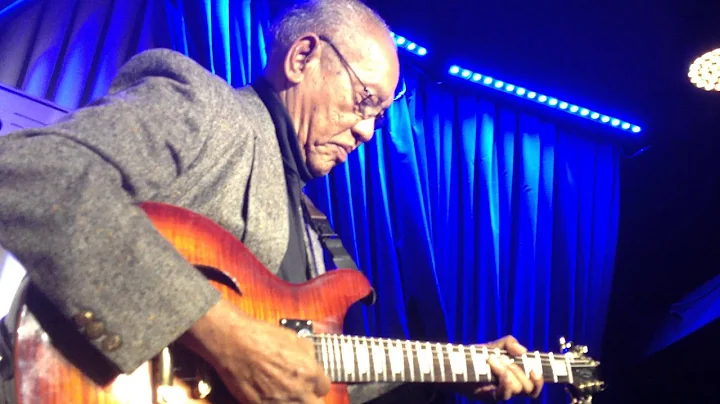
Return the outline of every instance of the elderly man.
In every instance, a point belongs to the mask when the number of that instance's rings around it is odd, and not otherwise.
[[[290,282],[302,282],[325,271],[317,236],[303,218],[301,196],[304,183],[326,174],[374,134],[375,125],[392,102],[399,75],[397,51],[386,24],[371,10],[356,0],[321,0],[302,3],[287,11],[273,28],[273,39],[265,76],[246,88],[234,89],[184,56],[167,50],[150,50],[131,59],[119,72],[107,95],[47,128],[18,132],[0,140],[0,241],[27,269],[32,287],[36,287],[65,318],[101,324],[103,333],[86,339],[119,371],[131,372],[177,339],[209,362],[239,402],[321,402],[331,382],[315,359],[311,343],[280,327],[251,318],[222,299],[218,292],[158,234],[136,203],[148,200],[167,202],[206,215],[240,239],[268,269]],[[528,378],[518,367],[494,358],[489,363],[500,381],[499,386],[474,386],[469,392],[481,398],[506,399],[517,394],[538,395],[543,385],[539,377]],[[510,336],[494,344],[519,355],[525,350]]]

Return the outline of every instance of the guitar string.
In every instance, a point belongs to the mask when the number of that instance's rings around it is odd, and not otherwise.
[[[546,360],[556,362],[565,362],[565,354],[557,353],[558,354],[541,353],[536,356],[536,351],[528,351],[526,354],[526,360],[536,360],[536,357],[540,356],[541,360]],[[399,346],[400,350],[407,351],[407,342],[398,341],[393,345],[391,345],[392,341],[387,342],[382,342],[374,345],[379,346],[385,350]],[[428,343],[424,342],[420,343],[420,349],[418,349],[415,342],[410,342],[411,347],[410,350],[414,353],[431,350],[436,347],[438,343],[429,343],[430,347],[427,347]],[[510,355],[508,351],[502,349],[498,350],[488,347],[486,352],[490,355],[495,355],[499,354],[512,357],[517,360],[522,360],[522,355]],[[341,343],[353,343],[353,347],[357,342],[348,338],[337,338],[336,340]],[[473,348],[463,345],[466,358],[474,356],[472,352],[466,352]],[[475,355],[484,354],[484,350],[482,346],[476,346]],[[323,342],[314,337],[314,346],[322,346]],[[571,361],[589,361],[589,359],[576,358],[570,357]],[[380,340],[366,339],[361,341],[368,343],[367,345],[372,346],[369,342],[375,342]],[[330,340],[334,337],[319,337],[319,339],[326,338],[328,343],[332,343]],[[445,343],[439,343],[444,348],[448,345]],[[458,348],[460,345],[452,345],[453,348]],[[453,353],[459,353],[454,350]]]
[[[590,363],[586,360],[578,359],[572,359],[570,365],[572,369],[586,369],[596,368],[597,366]],[[552,359],[547,358],[539,360],[540,365],[544,367],[546,366],[552,368],[559,365],[563,365],[567,363],[564,359]],[[447,363],[452,363],[452,360],[448,358],[442,358],[443,365]],[[523,362],[521,357],[513,362],[523,366],[524,366]],[[465,355],[465,361],[469,360],[474,361],[471,355]],[[537,360],[533,360],[531,364],[537,363]],[[435,364],[435,361],[433,357],[433,364]],[[412,369],[416,368],[413,364]],[[407,366],[408,370],[411,366]],[[532,369],[532,366],[528,367]],[[333,360],[338,360],[337,358]],[[343,361],[342,359],[339,360]]]
[[[456,343],[438,342],[426,341],[404,340],[374,337],[368,337],[352,336],[341,334],[329,334],[325,333],[323,334],[311,334],[310,336],[315,342],[325,339],[334,339],[340,341],[354,342],[358,341],[387,343],[400,344],[425,345],[429,344],[434,345],[440,344],[444,346],[449,344],[455,347],[464,347],[469,348],[473,346],[477,348],[482,348],[482,345],[462,344]],[[487,347],[487,349],[495,351],[496,348]],[[506,353],[508,351],[500,349],[501,353]]]
[[[363,373],[359,369],[356,375],[354,370],[356,361],[352,361],[353,372],[348,373],[348,367],[342,357],[342,353],[338,356],[336,353],[332,359],[323,355],[321,351],[316,352],[324,357],[318,360],[323,363],[328,373],[336,382],[349,381],[361,381],[364,377],[368,382],[375,381],[384,381],[395,380],[410,381],[422,380],[429,377],[433,380],[438,380],[437,373],[444,374],[438,369],[446,368],[448,363],[452,366],[452,361],[443,358],[442,363],[436,363],[433,359],[432,371],[428,372],[423,372],[418,364],[417,368],[419,372],[417,376],[398,376],[398,373],[405,372],[410,372],[417,367],[403,361],[403,370],[400,372],[374,372],[370,369]],[[554,371],[550,372],[541,372],[546,381],[556,380],[562,383],[571,381],[569,374],[556,374],[552,362],[548,360],[541,362],[543,368],[547,365]],[[492,382],[497,376],[492,373],[478,373],[468,369],[464,380],[458,382],[475,381]],[[456,378],[464,374],[450,372],[449,375],[440,377],[447,382],[452,377]],[[572,363],[571,369],[588,368],[592,368],[596,366]],[[473,372],[472,379],[466,378]],[[388,363],[384,359],[383,363]],[[567,377],[567,381],[562,380]],[[386,369],[385,365],[382,369]]]
[[[565,360],[559,360],[541,359],[540,362],[541,365],[551,367],[566,363]],[[579,363],[575,362],[570,362],[571,368],[594,368],[598,366],[583,361]],[[443,364],[448,363],[452,363],[452,360],[444,358],[442,359]],[[518,360],[514,362],[518,364],[518,365],[522,365],[522,357]],[[465,359],[471,359],[472,361],[472,356],[465,355]],[[434,357],[432,362],[435,363]],[[412,367],[415,368],[415,366]],[[532,366],[529,367],[532,368]]]

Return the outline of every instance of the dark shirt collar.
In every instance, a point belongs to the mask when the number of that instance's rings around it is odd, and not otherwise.
[[[298,140],[298,136],[287,110],[270,84],[263,76],[254,81],[251,85],[267,108],[270,114],[274,124],[278,141],[283,158],[285,170],[298,176],[301,181],[303,186],[309,181],[315,178],[308,169],[302,156]]]

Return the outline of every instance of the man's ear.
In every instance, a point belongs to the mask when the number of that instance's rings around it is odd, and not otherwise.
[[[284,65],[285,75],[290,82],[296,84],[300,83],[304,78],[308,67],[311,63],[320,62],[320,56],[318,50],[320,39],[315,33],[308,33],[301,36],[292,43],[286,55]]]

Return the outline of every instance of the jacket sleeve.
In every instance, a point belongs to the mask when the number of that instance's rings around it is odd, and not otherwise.
[[[148,199],[191,168],[205,142],[204,128],[211,117],[213,100],[209,88],[210,74],[189,59],[169,50],[152,50],[134,57],[120,71],[106,96],[71,114],[57,124],[38,129],[16,132],[0,139],[0,243],[23,264],[32,282],[66,319],[76,324],[91,344],[122,372],[129,373],[158,353],[183,333],[220,299],[220,295],[158,232],[136,204]]]

